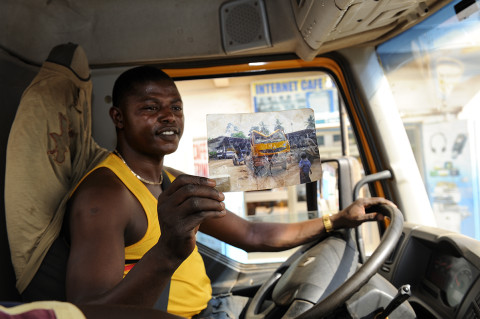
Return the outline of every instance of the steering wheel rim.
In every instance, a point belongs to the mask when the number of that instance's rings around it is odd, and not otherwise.
[[[312,307],[296,317],[297,319],[320,318],[331,313],[351,297],[374,275],[394,249],[401,235],[403,227],[403,215],[397,208],[387,205],[377,205],[369,208],[368,211],[375,211],[391,219],[390,224],[383,236],[380,243],[371,256],[361,267],[357,269],[353,275],[349,278],[334,291]],[[263,319],[275,308],[274,304],[270,305],[267,309],[260,313],[257,313],[265,298],[270,291],[272,291],[278,281],[282,276],[284,272],[279,270],[290,266],[293,258],[289,258],[259,289],[252,300],[247,310],[245,319]],[[298,254],[302,255],[316,245],[309,245]],[[295,254],[294,260],[300,257]]]

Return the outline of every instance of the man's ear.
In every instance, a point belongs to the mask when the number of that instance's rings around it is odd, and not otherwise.
[[[123,129],[124,125],[123,120],[123,114],[121,109],[115,106],[112,106],[109,111],[110,117],[111,117],[114,124],[117,129]]]

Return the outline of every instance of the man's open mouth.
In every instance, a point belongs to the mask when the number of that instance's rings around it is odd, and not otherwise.
[[[178,135],[180,131],[178,128],[162,128],[164,129],[158,130],[156,131],[156,135],[165,136],[171,136]]]

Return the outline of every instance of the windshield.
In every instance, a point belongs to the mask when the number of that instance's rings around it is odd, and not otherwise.
[[[193,146],[189,143],[180,143],[179,148],[176,152],[165,157],[165,165],[179,168],[184,172],[209,177],[210,164],[216,168],[221,167],[223,176],[230,176],[232,181],[246,180],[245,173],[253,170],[252,154],[256,149],[245,136],[252,138],[252,142],[263,144],[275,143],[284,145],[272,145],[284,152],[287,162],[279,160],[277,165],[272,166],[272,175],[278,180],[289,178],[299,182],[299,171],[297,153],[315,154],[315,149],[324,159],[341,157],[347,155],[352,156],[352,178],[361,179],[363,173],[358,146],[349,121],[342,122],[346,125],[345,130],[340,129],[340,106],[343,102],[335,83],[330,75],[318,70],[311,70],[265,74],[260,73],[221,78],[225,85],[220,88],[210,79],[198,79],[177,81],[176,85],[182,94],[186,122],[182,140],[193,140]],[[241,217],[254,222],[261,221],[283,223],[292,223],[316,217],[315,213],[309,211],[306,200],[306,188],[304,184],[292,186],[278,187],[267,190],[240,192],[224,192],[226,208]],[[294,109],[303,109],[307,107],[314,110],[314,117],[309,117],[303,125],[309,129],[299,131],[309,138],[289,133],[294,128],[285,122],[272,120],[259,123],[251,123],[251,130],[242,131],[234,125],[228,125],[221,138],[208,141],[206,124],[204,120],[208,114],[215,114],[219,111],[240,114],[244,113],[282,111]],[[291,255],[295,250],[265,253],[261,252],[246,252],[199,232],[196,237],[199,242],[237,261],[244,263],[266,263],[283,261]],[[339,211],[338,168],[336,162],[322,164],[319,158],[311,157],[313,167],[321,165],[323,170],[321,189],[318,193],[318,209],[323,213],[335,214]],[[299,84],[291,86],[291,90],[278,90],[273,93],[251,88],[273,86],[286,82]],[[377,227],[372,223],[364,223],[365,227],[369,227],[368,234],[378,233]],[[366,251],[371,251],[370,247],[374,247],[375,239],[366,238]],[[232,156],[224,153],[231,147],[241,151]],[[207,143],[218,145],[214,150],[209,150]],[[300,85],[303,83],[317,83],[316,86]],[[362,195],[369,196],[368,191],[364,189]],[[274,148],[265,146],[256,148]],[[257,184],[255,178],[252,183]]]
[[[279,131],[277,131],[272,134],[268,136],[265,136],[256,132],[253,132],[254,140],[255,143],[272,143],[285,141],[285,136]]]
[[[427,190],[438,227],[450,230],[480,239],[479,179],[478,174],[480,159],[479,130],[478,121],[480,115],[480,18],[478,2],[473,1],[469,8],[460,11],[457,0],[427,20],[377,48],[377,53],[385,72],[399,110]]]

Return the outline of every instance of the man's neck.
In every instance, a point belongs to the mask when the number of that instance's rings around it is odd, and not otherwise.
[[[163,156],[159,156],[157,157],[136,152],[127,148],[123,148],[119,147],[115,151],[119,156],[125,163],[136,177],[144,183],[144,184],[149,185],[157,186],[161,184],[162,179],[163,161]]]

